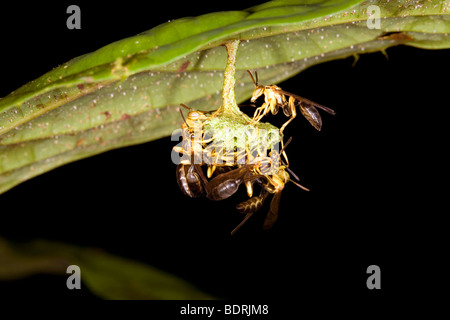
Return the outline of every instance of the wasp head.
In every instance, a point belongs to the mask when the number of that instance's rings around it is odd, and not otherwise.
[[[265,91],[265,87],[262,85],[256,85],[256,87],[254,91],[252,96],[251,101],[253,103],[262,95],[263,95]]]
[[[205,120],[207,118],[202,112],[198,111],[190,111],[188,115],[188,120],[192,121]]]

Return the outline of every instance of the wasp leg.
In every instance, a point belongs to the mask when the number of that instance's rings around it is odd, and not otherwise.
[[[296,117],[297,113],[296,114],[295,100],[293,97],[289,97],[289,101],[288,105],[284,107],[284,113],[287,114],[287,113],[289,114],[291,118],[285,123],[283,125],[280,130],[280,135],[284,134],[283,133],[283,131],[288,124]],[[289,112],[285,112],[286,109],[290,111]]]
[[[281,153],[284,157],[286,161],[286,165],[288,168],[289,164],[289,163],[287,155],[284,149],[285,149],[285,147],[283,139],[281,139]]]
[[[221,166],[216,166],[216,168],[214,172],[215,176],[219,175],[220,174],[232,171],[234,169],[231,166],[227,166],[223,165]]]
[[[252,120],[255,122],[259,122],[262,118],[267,112],[267,111],[269,104],[268,102],[264,102],[262,106],[257,108],[255,112]]]
[[[250,197],[248,198],[252,198],[253,194],[253,181],[245,181],[245,184],[248,196]]]
[[[184,165],[189,165],[193,162],[193,158],[191,154],[193,152],[190,152],[181,147],[178,146],[174,146],[173,149],[174,151],[183,155],[180,160],[180,163]]]
[[[207,171],[207,177],[210,178],[211,178],[211,177],[214,172],[216,168],[216,165],[209,165]]]

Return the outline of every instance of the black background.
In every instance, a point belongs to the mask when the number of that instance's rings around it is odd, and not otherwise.
[[[268,204],[233,237],[229,233],[242,219],[235,209],[236,204],[246,199],[244,187],[237,195],[220,202],[188,198],[181,193],[175,179],[175,166],[170,160],[170,151],[174,144],[169,138],[112,151],[67,165],[26,182],[0,196],[0,235],[19,242],[36,239],[45,239],[103,248],[110,253],[145,262],[186,279],[208,293],[221,298],[230,298],[291,301],[304,296],[317,297],[329,296],[350,301],[425,295],[443,283],[445,265],[438,261],[446,252],[441,250],[444,240],[443,219],[448,212],[445,200],[447,135],[449,51],[422,50],[409,47],[395,47],[387,50],[389,59],[378,53],[362,55],[354,67],[352,57],[311,67],[292,79],[280,85],[284,90],[298,94],[334,109],[338,113],[334,116],[323,113],[323,129],[319,133],[300,116],[289,125],[284,134],[294,137],[287,150],[292,168],[311,191],[307,193],[289,183],[283,192],[279,220],[271,231],[261,230]],[[1,77],[0,96],[4,96],[18,87],[76,56],[93,51],[113,41],[142,32],[168,20],[222,10],[245,9],[253,4],[240,1],[195,4],[186,2],[175,4],[167,2],[134,4],[70,2],[63,1],[57,4],[1,4]],[[0,295],[15,298],[27,297],[81,299],[95,298],[86,287],[77,291],[66,290],[65,277],[37,275],[20,281],[0,282]],[[82,30],[68,30],[66,9],[69,4],[79,4],[82,15]],[[367,290],[367,267],[374,264],[381,268],[381,290]],[[279,126],[287,119],[281,114],[267,119]]]

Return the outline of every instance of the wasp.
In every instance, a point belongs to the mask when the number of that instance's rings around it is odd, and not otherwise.
[[[216,201],[227,199],[236,193],[240,185],[245,182],[258,180],[258,184],[263,186],[260,197],[253,197],[237,206],[239,212],[247,213],[244,220],[233,230],[232,234],[234,234],[252,214],[260,209],[268,192],[274,192],[275,188],[270,185],[275,182],[265,182],[263,176],[255,172],[254,165],[244,165],[217,175],[208,182],[199,164],[179,164],[177,168],[177,181],[182,193],[190,197],[198,197],[206,195],[208,199]]]
[[[182,192],[186,195],[192,197],[197,197],[205,195],[208,199],[216,201],[223,200],[228,198],[235,194],[241,184],[247,181],[252,181],[260,177],[253,172],[253,165],[244,165],[234,169],[230,169],[227,171],[219,174],[209,181],[206,178],[199,164],[193,164],[187,165],[183,164],[179,164],[177,168],[177,182]],[[217,171],[223,171],[221,169]]]
[[[278,113],[279,107],[283,108],[283,113],[290,118],[280,129],[281,135],[285,127],[297,116],[296,106],[299,106],[300,112],[309,122],[313,127],[320,131],[322,126],[322,120],[317,108],[321,109],[330,114],[335,115],[335,111],[310,100],[283,90],[279,87],[275,85],[271,85],[265,86],[258,83],[258,78],[256,70],[255,73],[255,79],[249,70],[247,70],[252,80],[255,85],[255,89],[251,98],[251,102],[254,103],[260,96],[264,95],[264,104],[256,109],[252,120],[258,122],[266,115],[270,112],[274,115]]]
[[[225,199],[233,195],[238,189],[241,184],[245,182],[256,180],[259,176],[254,174],[253,169],[253,165],[244,165],[237,168],[227,172],[218,175],[208,182],[205,186],[206,191],[206,195],[208,199],[216,201]]]
[[[209,141],[203,140],[203,123],[208,117],[204,114],[212,112],[210,111],[204,112],[193,110],[185,105],[181,104],[182,107],[192,110],[188,114],[186,119],[180,109],[180,114],[183,119],[183,123],[181,127],[182,133],[182,146],[177,146],[173,147],[173,151],[183,154],[183,157],[181,161],[182,164],[192,164],[190,163],[203,164],[203,155],[204,143]]]
[[[281,159],[281,153],[287,159],[284,150],[291,140],[286,143],[279,152],[273,148],[268,155],[263,154],[256,145],[256,156],[251,158],[252,152],[247,148],[244,152],[247,156],[247,161],[243,164],[208,166],[208,178],[212,177],[214,170],[210,171],[210,167],[217,168],[216,174],[209,182],[202,170],[203,162],[193,162],[192,158],[196,153],[202,155],[205,150],[205,142],[203,138],[203,123],[207,118],[204,112],[196,111],[190,111],[187,118],[183,118],[182,130],[183,142],[182,147],[174,147],[175,151],[189,155],[190,159],[180,163],[176,169],[177,182],[183,194],[192,197],[206,196],[210,200],[217,201],[226,199],[234,195],[242,184],[246,185],[249,199],[237,205],[237,211],[247,214],[243,220],[232,232],[233,235],[256,211],[260,210],[269,194],[273,194],[269,212],[265,220],[263,228],[269,229],[277,220],[282,190],[288,181],[292,181],[287,171],[291,172],[287,165]],[[262,188],[259,196],[253,197],[253,186],[255,182]],[[293,181],[297,185],[306,190],[303,186]],[[233,153],[234,158],[240,156]]]
[[[273,194],[269,211],[262,228],[267,229],[271,228],[277,219],[280,205],[281,193],[287,183],[291,181],[298,186],[307,191],[310,191],[298,183],[290,179],[289,170],[298,181],[298,177],[283,163],[275,170],[273,164],[273,157],[263,157],[255,164],[248,164],[240,166],[234,169],[227,167],[226,171],[217,175],[208,182],[199,164],[194,164],[190,165],[180,164],[177,168],[177,179],[179,187],[185,195],[192,197],[197,197],[206,195],[208,199],[216,201],[227,199],[236,193],[240,185],[249,182],[252,186],[255,182],[262,187],[260,194],[245,201],[237,205],[237,211],[247,214],[242,221],[232,232],[234,235],[244,223],[256,212],[260,210],[269,194]]]
[[[235,234],[246,221],[256,212],[262,208],[265,200],[269,194],[273,194],[273,196],[270,205],[269,211],[266,217],[263,225],[263,229],[270,229],[278,218],[279,207],[280,207],[281,194],[286,184],[290,181],[306,191],[310,191],[298,183],[290,179],[290,176],[286,170],[287,167],[281,166],[279,171],[275,174],[271,176],[261,176],[255,181],[262,187],[260,194],[245,201],[237,205],[236,209],[241,213],[247,214],[246,215],[239,225],[230,234]]]
[[[246,214],[243,220],[232,230],[231,234],[234,235],[249,218],[256,212],[260,210],[263,206],[265,200],[269,194],[269,192],[264,188],[262,188],[260,193],[259,196],[255,197],[251,197],[251,198],[237,205],[236,208],[240,213]],[[262,180],[257,180],[259,184],[263,184]]]
[[[203,124],[208,118],[205,113],[212,113],[215,111],[206,111],[204,112],[193,110],[182,103],[181,106],[190,110],[186,119],[180,109],[180,113],[183,120],[181,128],[182,132],[182,142],[181,146],[176,146],[172,149],[176,152],[183,154],[181,163],[187,165],[192,163],[199,164],[208,164],[207,176],[210,178],[218,165],[222,165],[231,166],[237,163],[237,155],[234,150],[228,151],[224,149],[223,142],[219,141],[214,141],[214,137],[203,131]]]
[[[282,139],[281,142],[282,147],[279,152],[274,148],[269,152],[269,156],[262,155],[260,151],[256,150],[257,157],[251,158],[254,152],[246,151],[249,156],[250,162],[256,164],[253,169],[254,173],[257,175],[269,176],[272,175],[278,171],[280,165],[283,164],[287,168],[289,163],[285,150],[293,138],[291,136],[286,143],[285,145]],[[247,190],[249,197],[251,198],[253,193],[252,188],[251,182],[246,182]],[[280,155],[282,154],[286,162],[282,161]]]
[[[288,172],[299,182],[299,178],[288,167],[281,159],[280,155],[291,140],[290,138],[279,154],[276,150],[272,150],[269,157],[261,157],[257,159],[256,164],[252,169],[253,175],[258,178],[251,181],[251,185],[254,182],[258,183],[262,188],[258,197],[251,197],[248,200],[237,205],[237,211],[247,214],[242,221],[232,232],[233,234],[256,212],[262,208],[265,200],[269,194],[274,194],[271,202],[269,211],[264,222],[263,229],[270,229],[277,220],[281,197],[281,193],[287,183],[290,181],[305,191],[310,191],[307,188],[292,180]]]

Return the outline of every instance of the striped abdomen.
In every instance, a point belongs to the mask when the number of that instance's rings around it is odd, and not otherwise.
[[[268,192],[264,189],[263,188],[259,196],[250,198],[250,199],[237,205],[237,210],[241,213],[247,214],[249,213],[253,213],[261,209],[268,194]]]

